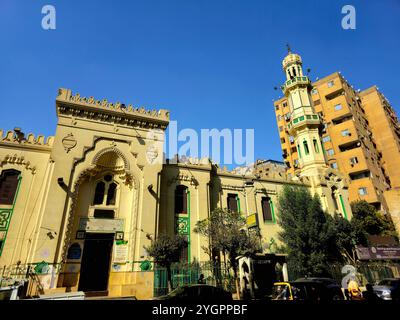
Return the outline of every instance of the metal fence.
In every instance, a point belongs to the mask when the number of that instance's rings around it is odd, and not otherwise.
[[[171,280],[173,289],[184,285],[197,284],[200,277],[202,274],[204,277],[204,283],[220,287],[233,293],[235,289],[235,283],[233,274],[223,263],[222,265],[209,262],[201,262],[199,263],[193,263],[189,265],[175,264],[171,266]],[[167,294],[168,290],[168,280],[166,268],[162,267],[156,265],[154,271],[154,297]]]
[[[44,293],[44,290],[41,281],[40,276],[50,274],[58,274],[61,268],[61,264],[50,264],[43,262],[38,263],[16,264],[7,266],[3,266],[0,270],[0,287],[4,287],[16,285],[23,285],[23,290],[22,296],[26,297],[37,296]]]

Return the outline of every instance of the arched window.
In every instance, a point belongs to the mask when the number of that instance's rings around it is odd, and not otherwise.
[[[314,137],[313,141],[314,149],[316,153],[319,153],[319,149],[318,144],[316,139]]]
[[[297,148],[300,160],[302,158],[300,146],[301,145],[297,144]]]
[[[1,173],[0,178],[0,205],[13,205],[18,187],[19,178],[20,176],[20,172],[16,170],[10,169],[12,170],[5,170]]]
[[[95,205],[102,204],[103,202],[105,190],[105,184],[103,181],[99,181],[96,186],[94,199],[93,204]]]
[[[234,212],[237,213],[240,211],[239,208],[239,199],[237,194],[228,194],[227,199],[227,207],[230,212]]]
[[[113,181],[113,176],[111,175],[105,175],[102,180],[98,181],[95,188],[95,193],[93,201],[93,205],[104,205],[108,206],[115,205],[116,203],[117,184]]]
[[[188,212],[188,206],[187,201],[188,203],[187,192],[187,187],[182,185],[180,185],[176,187],[175,194],[175,213],[178,214],[187,214]]]
[[[274,220],[272,209],[271,199],[268,197],[262,197],[261,202],[263,217],[264,222],[269,222]]]
[[[309,153],[309,149],[308,144],[306,140],[304,140],[303,143],[304,148],[305,152],[305,155],[308,155]]]

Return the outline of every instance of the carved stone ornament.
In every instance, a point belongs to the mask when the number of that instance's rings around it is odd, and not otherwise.
[[[158,152],[157,148],[153,145],[152,145],[148,147],[146,151],[146,157],[149,163],[152,165],[158,156]]]
[[[72,132],[62,139],[62,143],[64,148],[67,153],[77,145],[77,141],[73,135]]]

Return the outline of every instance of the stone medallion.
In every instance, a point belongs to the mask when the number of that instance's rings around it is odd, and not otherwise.
[[[77,141],[73,135],[72,132],[62,139],[62,143],[64,148],[67,153],[77,145]]]

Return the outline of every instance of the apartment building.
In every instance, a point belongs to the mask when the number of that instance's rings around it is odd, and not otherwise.
[[[400,132],[397,118],[392,108],[375,86],[361,92],[353,89],[340,73],[336,72],[328,76],[312,83],[311,95],[314,107],[322,121],[320,133],[326,161],[332,168],[340,171],[349,177],[349,201],[365,200],[380,210],[385,212],[389,211],[389,206],[385,197],[384,193],[396,186],[400,186],[400,142],[399,138]],[[299,158],[294,139],[289,133],[288,126],[291,116],[287,98],[285,97],[274,102],[276,116],[284,161],[288,167],[288,173],[296,176],[299,172]],[[396,197],[391,197],[393,202]]]

